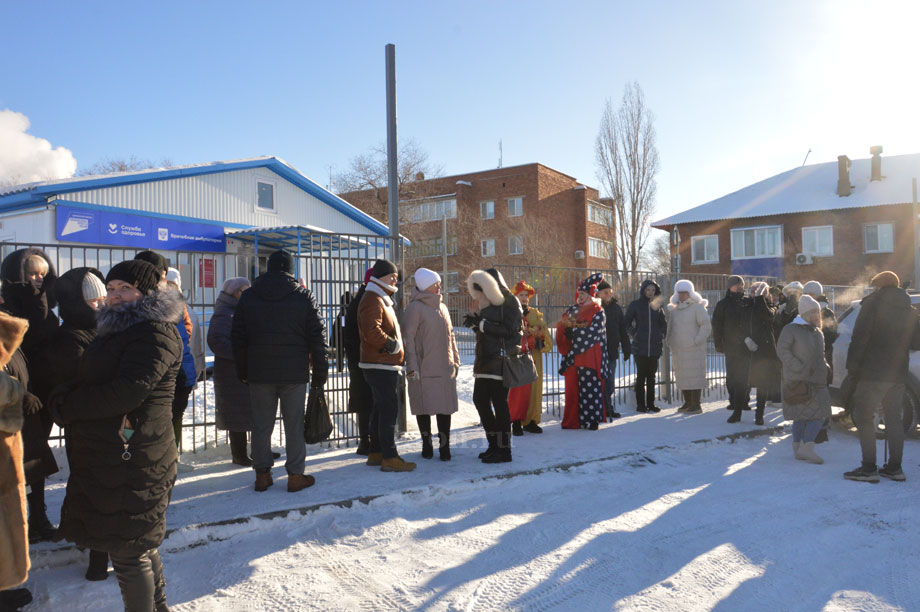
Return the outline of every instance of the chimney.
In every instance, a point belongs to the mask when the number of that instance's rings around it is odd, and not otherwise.
[[[851,189],[849,173],[850,167],[850,160],[846,155],[838,156],[838,178],[837,193],[839,197],[848,197],[851,193]]]
[[[883,146],[874,146],[870,148],[870,154],[872,155],[871,164],[871,176],[870,181],[882,181],[881,168],[881,159],[880,155],[883,151]]]

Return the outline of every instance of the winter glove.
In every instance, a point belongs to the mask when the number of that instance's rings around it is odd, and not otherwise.
[[[42,408],[42,404],[38,397],[29,392],[26,392],[23,397],[23,413],[26,415],[30,415],[38,413]]]
[[[326,385],[328,378],[328,370],[320,371],[314,369],[311,376],[310,385],[311,388],[321,389]]]
[[[388,338],[380,352],[393,355],[399,352],[399,342],[394,338]]]
[[[469,313],[464,316],[462,323],[464,327],[474,328],[478,328],[480,321],[483,318],[478,314]]]
[[[757,343],[750,337],[745,337],[744,342],[748,349],[752,352],[756,352],[759,347]]]

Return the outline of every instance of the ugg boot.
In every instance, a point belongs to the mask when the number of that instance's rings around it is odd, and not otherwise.
[[[685,412],[691,409],[692,405],[692,391],[683,390],[682,394],[684,401],[682,405],[676,410],[679,412]]]
[[[235,432],[231,431],[228,434],[231,452],[232,462],[234,464],[248,467],[252,465],[252,461],[247,452],[247,439],[246,432]]]
[[[815,443],[813,442],[806,442],[801,445],[799,449],[799,458],[813,464],[823,464],[824,462],[822,458],[815,453]]]
[[[441,461],[451,461],[450,440],[450,434],[445,432],[439,432],[439,457]]]
[[[416,464],[412,462],[406,462],[401,457],[397,456],[392,458],[386,458],[382,459],[381,468],[380,468],[382,472],[408,472],[412,471],[416,468]]]
[[[433,455],[432,434],[430,432],[421,434],[422,444],[422,449],[421,454],[422,458],[431,459]]]

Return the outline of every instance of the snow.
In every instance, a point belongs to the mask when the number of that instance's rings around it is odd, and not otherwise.
[[[398,443],[402,455],[420,465],[412,474],[387,474],[366,466],[353,448],[327,449],[311,446],[306,470],[318,479],[313,489],[287,494],[282,460],[274,467],[275,485],[263,494],[252,491],[253,471],[231,465],[225,445],[182,458],[197,469],[180,477],[166,518],[171,532],[162,546],[170,608],[178,612],[268,610],[646,610],[665,611],[710,610],[912,610],[919,599],[920,442],[908,439],[905,450],[906,483],[867,484],[844,481],[841,473],[859,464],[858,440],[848,434],[832,432],[830,442],[817,448],[827,463],[817,466],[794,460],[779,408],[768,408],[765,427],[755,426],[749,411],[738,426],[726,423],[725,400],[708,402],[701,416],[685,416],[669,406],[656,416],[620,408],[625,417],[594,432],[561,430],[557,419],[545,414],[545,433],[514,438],[513,463],[484,466],[476,458],[484,443],[471,402],[472,379],[465,365],[460,380],[461,412],[455,417],[451,462],[421,459],[418,436],[411,432]],[[35,546],[30,584],[37,601],[28,610],[122,610],[115,576],[99,584],[84,581],[86,555],[63,543]],[[55,521],[64,492],[63,473],[48,488],[49,515]]]
[[[851,160],[850,181],[853,188],[850,196],[842,197],[837,196],[838,165],[837,161],[796,168],[751,185],[712,201],[652,223],[653,227],[666,229],[673,225],[723,219],[741,219],[761,216],[908,203],[912,201],[912,179],[920,175],[920,154],[882,157],[882,181],[870,181],[871,158]]]

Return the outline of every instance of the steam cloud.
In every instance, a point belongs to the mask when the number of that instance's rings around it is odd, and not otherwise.
[[[3,108],[0,112],[0,185],[12,185],[37,181],[72,177],[77,167],[77,162],[71,151],[63,147],[53,148],[48,140],[34,136],[28,133],[30,122],[24,114]]]

